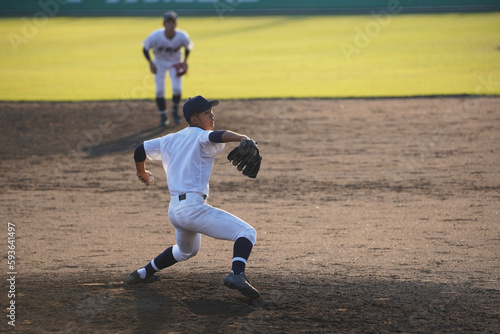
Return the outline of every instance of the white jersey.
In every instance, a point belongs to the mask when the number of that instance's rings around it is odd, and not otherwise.
[[[170,194],[173,196],[189,193],[197,193],[201,195],[208,195],[209,191],[209,180],[215,159],[218,154],[223,151],[226,143],[214,143],[209,140],[209,136],[212,130],[206,130],[196,127],[188,127],[176,133],[172,133],[162,137],[143,142],[146,153],[151,160],[161,160],[166,173],[167,182]]]
[[[160,28],[160,29],[153,31],[143,42],[144,47],[148,50],[153,49],[155,60],[159,60],[171,62],[181,62],[181,47],[191,50],[194,46],[186,31],[175,29],[175,34],[172,39],[168,39],[165,35],[165,28]]]

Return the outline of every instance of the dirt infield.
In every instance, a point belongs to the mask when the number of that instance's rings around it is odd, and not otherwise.
[[[33,333],[457,333],[500,333],[500,110],[500,98],[454,98],[222,101],[216,110],[216,128],[243,132],[258,140],[264,160],[257,180],[244,177],[224,160],[232,144],[217,159],[212,176],[209,203],[239,216],[255,227],[259,235],[246,272],[263,297],[254,302],[223,286],[222,279],[230,268],[232,243],[204,237],[198,256],[160,272],[164,280],[150,285],[128,286],[122,282],[128,273],[145,264],[175,240],[167,214],[169,197],[161,165],[157,162],[146,165],[156,176],[156,183],[147,189],[136,179],[132,151],[141,141],[181,129],[185,125],[163,129],[156,127],[157,115],[152,101],[59,103],[0,103],[2,143],[1,150],[2,270],[6,279],[13,268],[17,272],[1,293],[2,321],[0,331],[14,329],[9,323],[9,303],[15,301],[15,331]],[[8,270],[8,223],[15,225],[15,267]],[[8,295],[14,285],[15,296]]]

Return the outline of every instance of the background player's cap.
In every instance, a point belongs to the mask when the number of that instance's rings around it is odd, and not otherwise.
[[[164,22],[168,20],[169,19],[174,19],[172,20],[176,21],[178,16],[176,12],[172,11],[169,11],[164,13]]]
[[[213,106],[219,105],[219,100],[207,100],[203,97],[199,95],[192,98],[190,98],[184,103],[183,108],[183,113],[186,121],[189,121],[190,117],[197,113],[203,112],[209,109]]]

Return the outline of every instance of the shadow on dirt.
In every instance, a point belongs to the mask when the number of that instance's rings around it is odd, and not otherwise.
[[[19,316],[19,327],[26,330],[63,332],[67,331],[86,332],[98,331],[102,333],[120,332],[135,333],[180,332],[207,333],[241,333],[350,332],[485,332],[500,328],[497,305],[500,300],[499,290],[473,288],[469,285],[438,284],[430,282],[419,282],[341,277],[313,277],[305,274],[283,277],[254,275],[253,282],[263,292],[260,299],[252,301],[222,286],[220,272],[168,278],[154,284],[126,286],[123,282],[107,283],[105,276],[75,283],[75,277],[64,277],[57,281],[39,281],[25,278],[19,289],[24,295],[18,302],[23,311]]]
[[[105,155],[119,153],[129,151],[133,153],[136,147],[146,140],[152,139],[161,136],[165,135],[173,129],[162,127],[152,127],[123,137],[115,140],[98,145],[88,147],[88,153],[86,157],[91,159],[100,157]]]

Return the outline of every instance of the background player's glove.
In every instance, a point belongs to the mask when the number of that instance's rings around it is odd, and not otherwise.
[[[176,72],[176,76],[179,77],[184,75],[187,73],[188,67],[187,63],[183,62],[181,62],[174,65],[172,66],[175,68]]]
[[[245,139],[228,154],[227,159],[232,162],[233,165],[236,166],[238,171],[242,171],[242,174],[247,176],[251,178],[256,178],[259,171],[262,158],[259,152],[259,150],[255,141],[249,139]]]

